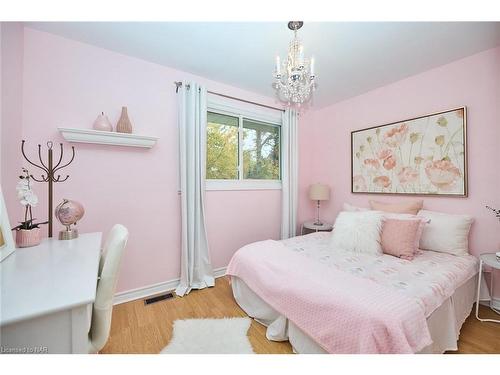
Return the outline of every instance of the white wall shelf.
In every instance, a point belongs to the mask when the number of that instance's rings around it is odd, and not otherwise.
[[[149,136],[134,134],[113,132],[101,131],[90,129],[67,128],[59,127],[59,131],[66,141],[71,142],[97,144],[121,146],[151,148],[154,146],[159,138],[154,136]]]

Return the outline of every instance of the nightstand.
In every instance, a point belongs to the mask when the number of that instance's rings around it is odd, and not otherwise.
[[[479,321],[486,322],[491,322],[500,323],[500,320],[490,319],[483,319],[478,316],[479,306],[480,289],[481,285],[481,280],[483,268],[483,264],[484,264],[495,269],[500,270],[500,262],[496,257],[495,253],[491,253],[487,254],[482,254],[479,256],[480,260],[479,272],[477,293],[476,308],[476,317]],[[493,299],[493,288],[494,282],[493,277],[493,273],[492,271],[490,283],[491,284],[490,289],[490,294]],[[500,314],[500,312],[491,306],[491,300],[490,302],[490,309],[491,309],[498,314]]]
[[[329,232],[333,230],[333,225],[329,223],[322,223],[322,225],[318,225],[314,224],[314,221],[305,221],[301,226],[301,235],[302,235],[314,232],[321,232],[326,231],[324,232]]]

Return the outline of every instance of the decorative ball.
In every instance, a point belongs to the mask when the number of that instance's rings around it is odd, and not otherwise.
[[[72,200],[64,199],[63,198],[63,202],[58,205],[55,210],[55,215],[61,224],[67,227],[79,221],[83,216],[85,212],[84,208],[81,203]]]

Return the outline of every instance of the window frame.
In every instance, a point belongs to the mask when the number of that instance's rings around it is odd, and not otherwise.
[[[276,114],[272,114],[257,110],[249,109],[243,106],[237,106],[215,101],[209,101],[207,107],[207,114],[211,112],[238,118],[238,179],[205,179],[205,190],[210,191],[237,190],[281,190],[282,186],[282,159],[283,151],[282,126],[281,111]],[[262,179],[243,179],[243,119],[254,121],[263,122],[279,129],[280,149],[280,177],[278,180]]]

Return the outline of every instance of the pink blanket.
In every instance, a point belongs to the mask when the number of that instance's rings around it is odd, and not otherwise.
[[[233,257],[227,269],[227,274],[241,279],[267,303],[280,313],[285,316],[311,337],[329,353],[415,353],[432,343],[428,329],[423,308],[414,300],[370,280],[357,277],[317,262],[288,249],[280,242],[269,240],[251,244],[239,249]]]

